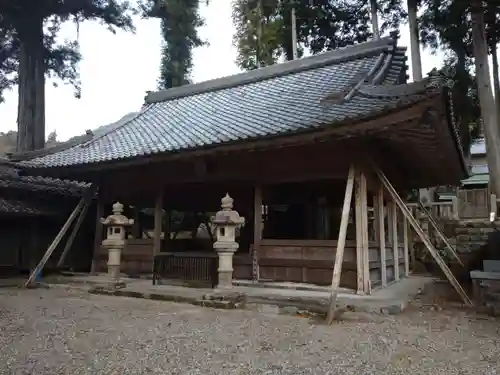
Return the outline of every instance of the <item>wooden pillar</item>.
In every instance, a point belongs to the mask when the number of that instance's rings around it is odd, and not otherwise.
[[[140,225],[140,207],[136,206],[134,206],[133,211],[133,216],[134,222],[132,228],[132,233],[133,237],[137,239],[141,239],[142,237],[142,231]]]
[[[262,236],[263,205],[262,190],[260,186],[256,186],[254,190],[254,201],[253,212],[254,224],[253,242],[252,261],[252,280],[257,283],[260,277],[258,260],[259,258],[259,253]]]
[[[356,251],[357,273],[357,294],[370,293],[370,287],[368,263],[368,255],[367,210],[367,202],[366,179],[363,173],[358,173],[357,177],[355,201],[356,229]]]
[[[361,234],[362,236],[363,258],[364,291],[367,294],[371,294],[371,286],[369,266],[369,246],[368,223],[368,212],[367,189],[367,183],[365,174],[361,171],[360,176],[361,204],[362,217],[362,230]]]
[[[409,255],[409,238],[408,234],[409,230],[408,226],[409,226],[407,219],[406,219],[403,214],[403,232],[404,252],[404,274],[407,278],[409,275],[410,266]]]
[[[386,240],[385,225],[384,202],[384,191],[381,183],[377,191],[376,200],[376,211],[375,213],[377,221],[377,237],[380,253],[381,275],[381,281],[382,287],[387,286],[387,273],[386,250]]]
[[[161,238],[163,218],[163,191],[159,191],[156,197],[154,215],[154,225],[153,248],[153,257],[161,252]]]
[[[93,254],[91,268],[91,273],[95,275],[98,271],[98,265],[102,240],[103,238],[103,226],[101,223],[101,219],[104,215],[104,205],[102,199],[98,198],[96,205],[96,219],[94,237]]]
[[[400,279],[399,274],[399,259],[398,236],[398,214],[397,207],[395,202],[391,202],[391,210],[392,234],[393,256],[393,262],[394,280],[396,281]]]

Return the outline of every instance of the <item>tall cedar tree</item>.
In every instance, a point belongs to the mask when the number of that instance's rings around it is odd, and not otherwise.
[[[469,148],[471,141],[481,133],[481,118],[476,79],[473,73],[474,57],[472,39],[472,24],[469,16],[471,11],[469,3],[452,0],[423,0],[418,4],[422,10],[422,14],[419,20],[420,35],[422,44],[434,51],[444,51],[446,56],[445,65],[454,71],[454,80],[453,97],[455,113],[460,126],[462,145],[466,151]],[[485,16],[486,26],[485,31],[490,53],[493,57],[494,67],[494,86],[498,94],[499,86],[498,69],[495,68],[497,46],[500,36],[498,19],[500,8],[491,1],[485,9]]]
[[[45,97],[44,90],[46,77],[55,77],[74,86],[76,96],[80,97],[80,84],[77,64],[81,59],[77,41],[58,43],[57,35],[63,23],[71,20],[77,23],[87,20],[99,20],[113,32],[117,29],[134,30],[130,14],[131,7],[127,1],[113,0],[0,0],[0,90],[9,88],[16,84],[19,88],[18,113],[18,132],[17,151],[23,151],[43,148],[45,143]]]
[[[193,66],[192,59],[192,52],[194,48],[206,44],[199,37],[197,29],[205,24],[199,13],[199,9],[202,1],[198,0],[144,0],[142,4],[143,10],[148,17],[153,17],[161,19],[161,30],[163,39],[160,69],[160,75],[158,81],[158,89],[167,89],[190,83],[190,74]],[[208,5],[209,1],[205,0],[203,2]]]

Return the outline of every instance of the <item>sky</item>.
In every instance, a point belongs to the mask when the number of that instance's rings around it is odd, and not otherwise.
[[[87,130],[114,122],[130,112],[139,110],[143,104],[146,91],[156,89],[159,70],[161,42],[160,25],[158,20],[146,20],[137,18],[135,22],[136,28],[135,34],[118,31],[117,34],[112,34],[101,25],[94,22],[81,23],[78,34],[75,25],[67,24],[59,36],[63,39],[72,39],[77,35],[83,57],[79,66],[82,84],[81,100],[74,98],[73,87],[60,84],[56,89],[50,80],[46,83],[46,127],[47,135],[55,129],[59,142],[83,133]],[[202,39],[209,41],[209,45],[195,49],[193,56],[194,65],[192,76],[194,83],[238,73],[240,69],[235,65],[236,51],[232,43],[233,29],[231,17],[231,0],[211,1],[209,6],[202,5],[201,14],[207,24],[199,31]],[[6,93],[6,101],[0,105],[0,132],[16,130],[17,108],[17,89]],[[435,67],[440,67],[443,59],[439,54],[435,56],[422,49],[421,54],[424,75]],[[406,24],[401,30],[400,46],[409,46],[408,28]],[[408,50],[408,66],[411,57]]]

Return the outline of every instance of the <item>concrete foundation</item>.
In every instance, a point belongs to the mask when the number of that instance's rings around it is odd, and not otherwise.
[[[63,284],[86,289],[93,293],[96,293],[188,303],[219,308],[246,308],[242,303],[229,303],[225,304],[218,302],[211,303],[212,298],[206,298],[213,293],[213,289],[193,288],[169,285],[152,285],[151,280],[131,279],[123,279],[126,285],[124,288],[111,290],[102,287],[103,281],[108,279],[103,274],[102,276],[92,276],[54,277],[45,281],[50,284]],[[348,311],[367,312],[383,314],[397,314],[403,311],[408,305],[425,287],[433,282],[433,278],[421,276],[411,276],[391,285],[386,288],[373,291],[372,295],[358,295],[351,292],[341,291],[338,295],[337,303]],[[255,310],[255,305],[277,306],[275,308],[295,310],[299,309],[316,313],[325,313],[328,307],[330,290],[300,290],[288,288],[241,286],[235,286],[227,293],[237,293],[240,299],[244,295],[245,305]],[[225,291],[219,291],[218,301],[225,300],[221,294]]]

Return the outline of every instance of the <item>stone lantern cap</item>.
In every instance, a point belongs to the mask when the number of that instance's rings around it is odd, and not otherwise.
[[[233,205],[234,201],[227,193],[221,200],[221,210],[216,213],[211,219],[211,222],[216,225],[220,226],[224,225],[228,225],[238,227],[242,227],[245,223],[245,218],[240,216],[237,211],[233,210]]]
[[[128,219],[123,213],[123,204],[117,202],[113,204],[112,209],[113,214],[108,216],[105,218],[101,218],[101,224],[111,226],[129,226],[134,224],[134,219]]]

